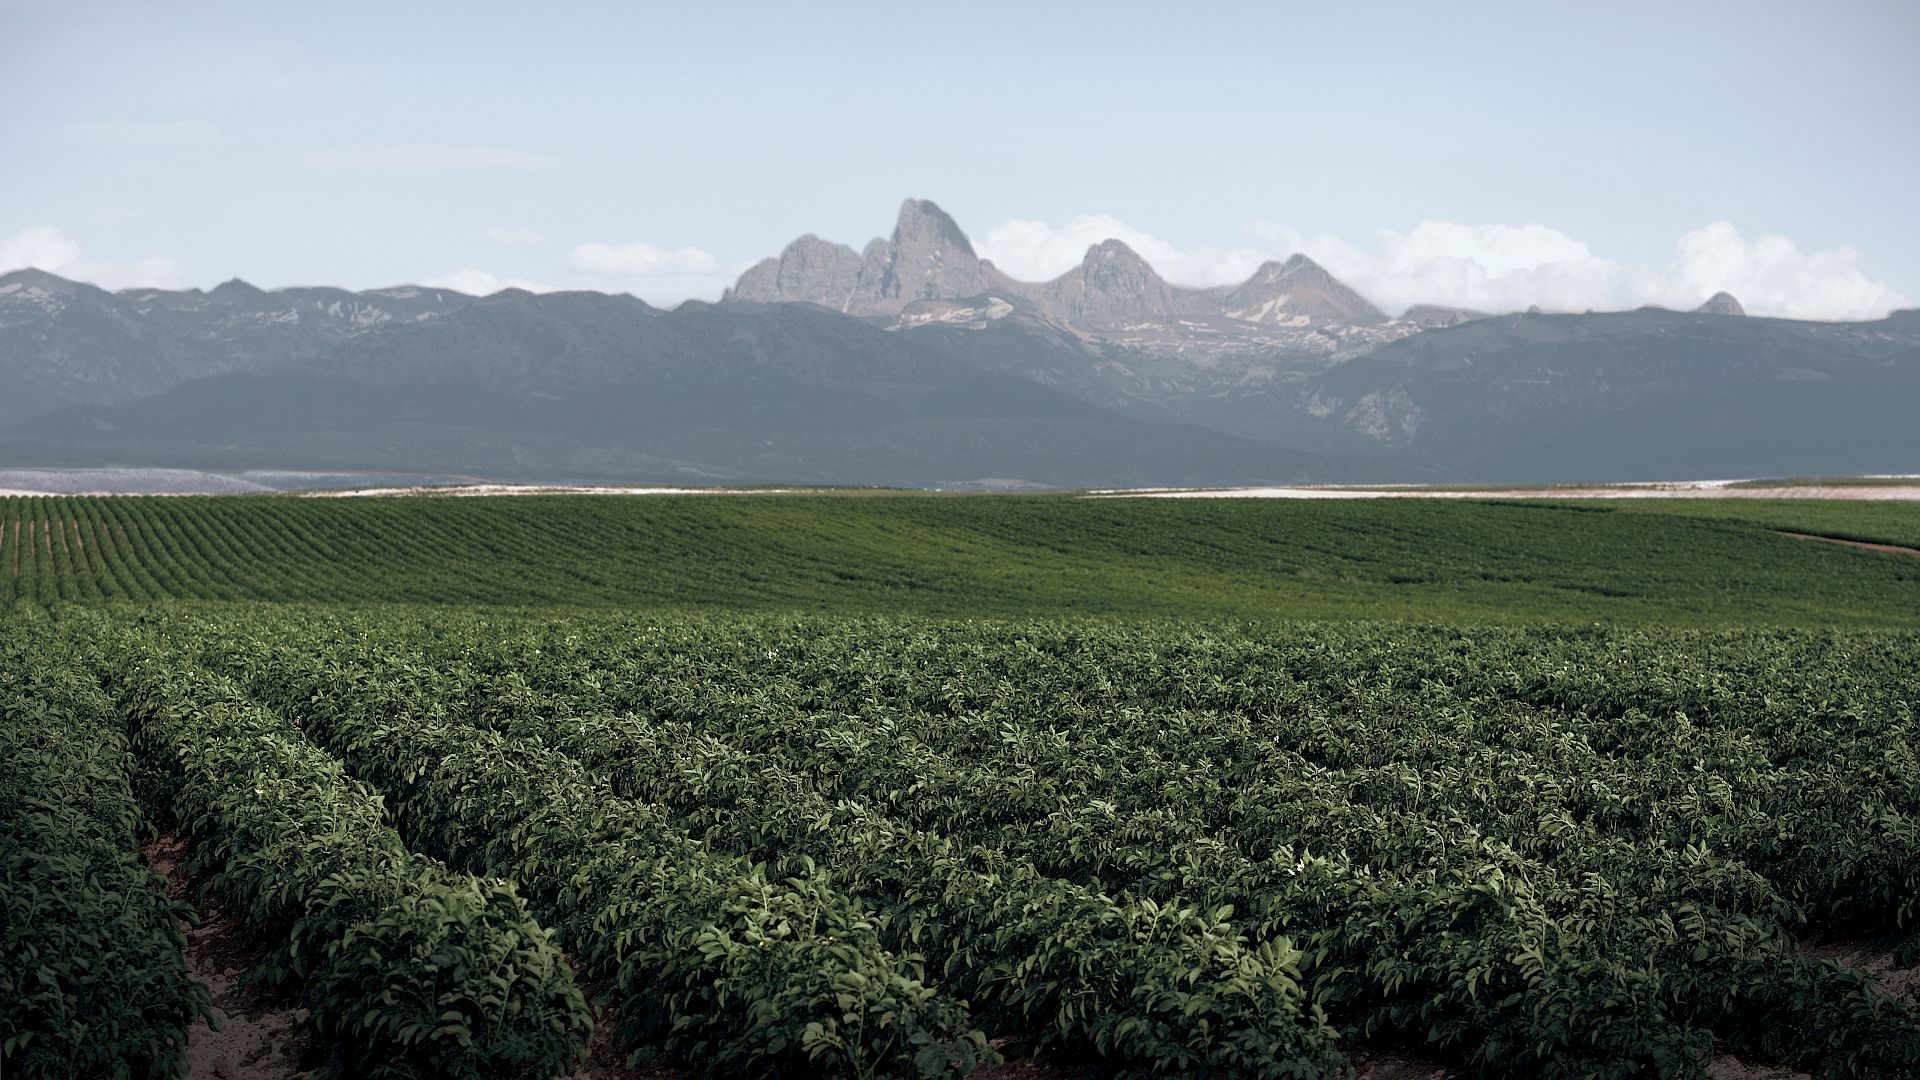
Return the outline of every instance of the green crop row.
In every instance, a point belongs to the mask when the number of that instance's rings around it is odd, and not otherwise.
[[[207,991],[189,978],[180,923],[192,910],[166,898],[155,875],[141,862],[135,838],[140,815],[131,785],[127,743],[104,696],[86,673],[69,662],[40,619],[17,612],[0,641],[0,1075],[28,1080],[139,1080],[183,1074],[187,1030],[195,1020],[212,1016]]]
[[[1918,640],[1895,634],[1443,631],[1361,627],[1291,628],[1284,637],[1021,627],[941,633],[932,651],[901,629],[755,631],[732,642],[704,640],[687,626],[637,636],[612,623],[602,635],[575,619],[560,624],[566,640],[525,640],[495,657],[453,657],[504,678],[523,678],[579,711],[635,711],[682,720],[800,769],[817,757],[814,779],[836,794],[890,792],[900,812],[931,827],[998,844],[1007,822],[1045,817],[1061,799],[1118,799],[1121,778],[1155,811],[1172,804],[1207,829],[1233,826],[1232,802],[1258,777],[1320,767],[1362,774],[1371,769],[1449,770],[1474,753],[1513,753],[1513,763],[1479,762],[1515,778],[1467,798],[1506,797],[1510,809],[1487,806],[1488,821],[1530,808],[1506,833],[1522,849],[1546,842],[1540,811],[1553,804],[1577,820],[1636,842],[1657,835],[1675,847],[1701,841],[1757,870],[1818,923],[1863,929],[1914,925],[1920,902],[1920,765],[1915,755]]]
[[[1517,622],[1913,626],[1920,611],[1920,559],[1790,539],[1778,531],[1827,532],[1900,542],[1920,531],[1920,507],[1897,503],[1781,503],[1751,519],[1734,515],[1723,500],[1615,501],[1603,507],[1443,500],[1140,500],[1043,496],[943,497],[685,496],[657,497],[539,496],[513,499],[217,497],[0,497],[0,601],[226,600],[792,610],[973,616],[1058,615],[1191,618],[1406,618]]]
[[[1592,718],[1548,715],[1524,693],[1480,687],[1471,701],[1444,696],[1485,678],[1446,665],[1449,656],[1475,656],[1482,672],[1550,673],[1520,635],[1483,635],[1470,653],[1428,644],[1408,654],[1403,629],[1371,642],[1365,629],[1318,632],[1291,656],[1277,643],[1239,643],[1264,665],[1230,671],[1234,642],[1217,643],[1212,658],[1149,632],[1133,656],[1081,628],[1060,645],[1068,656],[1108,651],[1098,664],[1030,661],[1027,643],[983,659],[972,645],[1037,629],[949,631],[947,661],[966,665],[903,688],[899,627],[867,627],[831,644],[806,633],[688,641],[670,626],[667,648],[626,620],[601,635],[569,619],[549,638],[438,630],[424,643],[401,624],[373,630],[363,648],[406,668],[469,672],[439,679],[431,695],[507,728],[518,724],[577,752],[626,791],[679,804],[685,822],[744,850],[794,842],[783,834],[752,836],[735,805],[750,799],[790,820],[826,822],[850,798],[926,823],[1051,874],[1203,909],[1229,902],[1247,931],[1323,927],[1325,998],[1361,1032],[1391,1027],[1486,1064],[1540,1056],[1542,1070],[1703,1069],[1708,1031],[1754,1050],[1860,1076],[1915,1063],[1915,1016],[1854,975],[1801,959],[1788,933],[1803,926],[1802,904],[1725,851],[1716,813],[1808,832],[1795,863],[1856,883],[1854,865],[1912,874],[1900,805],[1912,806],[1910,710],[1883,696],[1899,677],[1874,666],[1908,648],[1899,639],[1861,638],[1841,668],[1865,664],[1850,723],[1782,726],[1772,748],[1860,777],[1850,788],[1780,782],[1750,789],[1775,812],[1759,819],[1727,794],[1742,775],[1697,769],[1731,764],[1681,716],[1665,724],[1664,754],[1640,735],[1633,756],[1595,756],[1585,738],[1624,739]],[[1846,888],[1823,910],[1897,921],[1914,896],[1896,875],[1882,893]],[[636,703],[689,723],[572,714],[578,701]],[[1749,655],[1791,657],[1801,638],[1720,639]],[[1373,675],[1382,654],[1396,666],[1423,659],[1449,680]],[[844,838],[822,860],[870,880],[873,873]],[[1746,690],[1777,693],[1811,680],[1803,668]],[[1237,710],[1142,710],[1141,696]],[[1167,666],[1166,647],[1182,647],[1181,668]]]
[[[381,785],[410,839],[478,872],[509,875],[531,890],[590,971],[608,979],[617,995],[628,1036],[717,1072],[745,1068],[760,1074],[936,1075],[992,1058],[981,1033],[968,1030],[965,1007],[925,984],[920,957],[883,948],[877,916],[848,900],[802,859],[760,865],[721,855],[691,840],[646,805],[617,798],[557,753],[433,719],[430,710],[391,710],[379,676],[344,670],[319,683],[287,679],[283,666],[257,670],[257,690],[357,770]]]
[[[343,774],[339,763],[307,742],[296,729],[218,680],[186,670],[130,661],[108,667],[137,752],[154,771],[159,803],[170,811],[194,850],[188,872],[209,872],[206,889],[279,956],[266,973],[271,977],[296,977],[331,1072],[341,1077],[508,1078],[557,1076],[583,1060],[592,1017],[550,932],[540,927],[507,881],[456,874],[409,851],[386,821],[379,795]]]
[[[607,780],[617,793],[660,808],[710,842],[761,860],[801,855],[832,871],[846,888],[887,916],[884,925],[894,944],[943,957],[942,984],[1016,1025],[1040,1024],[1043,1036],[1110,1059],[1123,1075],[1195,1074],[1278,1078],[1340,1075],[1345,1066],[1331,1029],[1304,989],[1297,948],[1282,934],[1250,939],[1228,925],[1228,912],[1199,910],[1177,902],[1125,902],[1037,873],[1029,864],[909,828],[848,801],[830,802],[792,785],[777,761],[720,761],[700,739],[659,738],[622,718],[572,718],[525,712],[509,719],[496,710],[488,715],[516,745],[551,746]],[[331,655],[323,649],[301,661],[250,660],[297,696],[348,684],[357,688],[353,707],[379,716],[448,715],[461,690],[395,650],[379,656]]]
[[[512,878],[620,1004],[629,1038],[712,1069],[849,1075],[947,1072],[985,1058],[976,1026],[1040,1037],[1137,1075],[1338,1076],[1345,1045],[1406,1041],[1473,1075],[1702,1077],[1723,1048],[1835,1078],[1920,1075],[1920,1011],[1857,972],[1804,956],[1806,934],[1912,934],[1920,860],[1914,702],[1920,699],[1920,637],[1890,632],[1455,629],[1363,624],[1247,628],[435,611],[418,608],[349,612],[229,606],[147,609],[136,622],[75,608],[57,612],[78,641],[121,633],[162,672],[222,672],[381,790],[406,841],[474,873]]]

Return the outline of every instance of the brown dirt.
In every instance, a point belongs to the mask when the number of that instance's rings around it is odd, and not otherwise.
[[[1862,549],[1920,557],[1920,548],[1850,540],[1789,531],[1780,531],[1780,535],[1798,539],[1809,540]]]
[[[1920,967],[1896,968],[1892,950],[1898,939],[1880,938],[1858,938],[1818,935],[1802,944],[1802,951],[1815,959],[1830,959],[1868,975],[1884,993],[1920,1007]]]
[[[697,1074],[681,1066],[665,1062],[648,1062],[635,1067],[627,1067],[625,1060],[634,1047],[623,1045],[617,1037],[618,1020],[610,1006],[600,1006],[595,1009],[595,1028],[589,1043],[589,1060],[569,1074],[564,1080],[692,1080]],[[607,991],[605,982],[587,983],[579,963],[568,955],[567,959],[590,1002],[602,999]]]
[[[186,956],[191,974],[210,989],[220,1031],[198,1022],[189,1032],[187,1080],[311,1080],[312,1072],[299,1064],[311,1049],[306,1010],[243,980],[262,958],[262,950],[245,936],[239,920],[210,901],[196,899],[197,887],[181,870],[187,854],[185,842],[171,831],[141,845],[144,859],[165,879],[168,896],[194,903],[202,924],[187,928]],[[1808,955],[1836,961],[1869,974],[1888,993],[1920,1005],[1920,968],[1895,969],[1888,941],[1818,937],[1803,946]],[[599,1008],[587,1063],[570,1073],[565,1080],[691,1080],[696,1074],[682,1065],[656,1061],[630,1068],[624,1064],[629,1049],[618,1042],[611,1009]],[[1029,1056],[1023,1040],[1008,1036],[993,1043],[1009,1060],[973,1074],[983,1080],[1094,1080],[1099,1072],[1083,1063]],[[1362,1049],[1352,1056],[1358,1080],[1449,1080],[1448,1068],[1408,1052]],[[1729,1053],[1716,1054],[1707,1074],[1714,1080],[1811,1080],[1809,1074],[1784,1066],[1747,1060]],[[586,986],[590,998],[598,997],[605,986]]]
[[[210,901],[196,899],[197,887],[180,869],[187,856],[186,844],[170,831],[142,845],[142,853],[149,865],[165,878],[167,895],[196,904],[202,924],[186,928],[186,956],[191,975],[210,989],[219,1031],[200,1021],[188,1032],[188,1080],[307,1080],[312,1074],[299,1064],[311,1045],[306,1010],[243,981],[262,959],[262,951],[245,936],[239,919]]]
[[[1710,1080],[1812,1080],[1812,1075],[1786,1066],[1751,1061],[1730,1053],[1717,1053],[1709,1066],[1708,1073]]]
[[[1358,1080],[1448,1080],[1455,1075],[1446,1067],[1435,1062],[1403,1053],[1361,1050],[1351,1055]],[[1813,1080],[1809,1074],[1784,1066],[1750,1061],[1729,1053],[1716,1053],[1707,1072],[1711,1080]]]
[[[1409,1052],[1361,1050],[1350,1055],[1359,1080],[1445,1080],[1452,1075],[1445,1066]]]
[[[189,879],[182,869],[188,855],[186,842],[170,831],[142,844],[143,859],[164,878],[167,895],[193,904],[200,915],[200,926],[186,928],[187,945],[185,953],[192,976],[210,989],[220,1031],[211,1030],[203,1020],[189,1030],[187,1080],[311,1080],[314,1072],[300,1064],[312,1048],[307,1010],[244,980],[262,961],[265,951],[247,938],[239,919],[197,895],[200,882]],[[691,1080],[695,1073],[671,1064],[651,1063],[629,1069],[624,1063],[630,1048],[619,1045],[614,1035],[617,1025],[609,1009],[597,1010],[595,1032],[589,1044],[589,1060],[567,1076],[566,1080]]]

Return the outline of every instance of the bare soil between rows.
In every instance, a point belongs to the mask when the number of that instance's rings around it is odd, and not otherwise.
[[[164,878],[167,896],[190,903],[199,914],[199,926],[185,926],[187,942],[185,953],[191,977],[210,988],[219,1031],[200,1020],[188,1031],[188,1080],[312,1080],[321,1061],[312,1043],[307,1010],[288,996],[273,993],[247,978],[268,957],[268,950],[247,934],[240,920],[200,894],[203,881],[185,873],[189,847],[175,832],[168,831],[142,844],[141,853],[147,864]],[[604,1008],[597,1014],[587,1062],[569,1074],[566,1080],[693,1080],[693,1071],[668,1064],[648,1064],[635,1069],[625,1066],[628,1049],[617,1043],[615,1019]],[[596,988],[585,987],[591,999]]]
[[[187,844],[171,830],[141,844],[143,859],[164,878],[167,895],[194,905],[200,925],[186,927],[186,957],[192,977],[210,989],[219,1030],[198,1021],[188,1034],[188,1080],[313,1080],[317,1059],[305,1010],[294,1000],[261,987],[246,977],[266,959],[267,949],[247,935],[240,920],[200,894],[201,881],[186,875]],[[1868,974],[1883,991],[1920,1006],[1920,967],[1897,969],[1886,941],[1816,937],[1804,946],[1808,955],[1837,962]],[[683,1065],[658,1061],[631,1068],[625,1064],[630,1048],[618,1042],[616,1017],[604,1006],[598,1010],[587,1062],[569,1074],[566,1080],[693,1080],[699,1074]],[[1096,1064],[1030,1056],[1024,1040],[1008,1037],[993,1042],[1009,1060],[973,1073],[984,1080],[1101,1080],[1106,1072]],[[1419,1055],[1417,1050],[1362,1049],[1352,1055],[1358,1080],[1446,1080],[1453,1075],[1445,1065]],[[1712,1080],[1812,1080],[1800,1070],[1718,1053],[1708,1071]],[[604,997],[604,985],[582,984],[591,1001]]]
[[[1779,531],[1780,535],[1798,539],[1815,541],[1861,549],[1920,557],[1920,548],[1852,540],[1790,531]]]
[[[189,1080],[306,1080],[314,1074],[304,1062],[311,1048],[307,1010],[248,981],[246,976],[262,963],[267,951],[247,935],[239,918],[198,895],[200,882],[186,875],[187,844],[171,830],[142,844],[142,855],[149,866],[164,877],[167,896],[191,903],[199,913],[199,925],[186,927],[186,957],[192,977],[210,988],[218,1030],[212,1030],[203,1019],[189,1030],[186,1052]]]

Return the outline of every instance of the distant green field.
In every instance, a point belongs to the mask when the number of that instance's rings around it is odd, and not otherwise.
[[[1672,500],[1630,500],[1631,505],[1618,507],[1625,512],[1755,524],[1772,529],[1801,532],[1816,535],[1920,548],[1920,503],[1910,501],[1730,499]]]
[[[0,600],[85,602],[164,599],[726,609],[982,616],[1094,615],[1244,619],[1361,617],[1433,621],[1912,626],[1920,623],[1920,559],[1780,537],[1780,529],[1920,546],[1920,506],[1888,502],[1291,500],[1101,500],[1056,496],[755,497],[745,496],[299,499],[295,497],[0,498]]]

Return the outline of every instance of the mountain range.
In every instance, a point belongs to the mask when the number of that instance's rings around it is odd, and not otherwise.
[[[720,301],[660,310],[629,296],[508,290],[482,298],[438,288],[260,290],[236,279],[210,290],[103,290],[31,269],[0,276],[0,465],[135,465],[453,473],[511,480],[1016,486],[1204,486],[1311,481],[1573,481],[1920,470],[1920,312],[1856,324],[1751,318],[1724,292],[1691,311],[1500,315],[1423,305],[1392,318],[1304,255],[1264,264],[1241,285],[1197,290],[1169,283],[1123,242],[1093,244],[1078,267],[1048,282],[1019,282],[977,255],[961,227],[930,201],[907,200],[890,235],[856,250],[808,235],[746,271]]]

